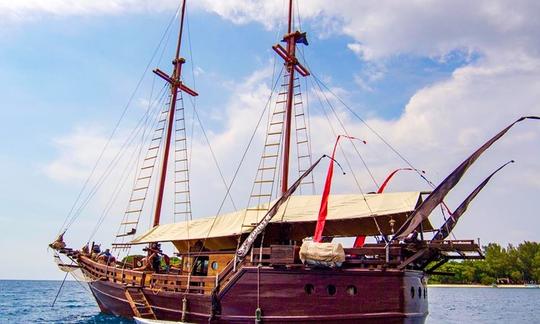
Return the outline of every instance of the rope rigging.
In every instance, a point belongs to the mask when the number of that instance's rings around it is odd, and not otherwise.
[[[145,115],[147,121],[153,119],[153,123],[146,122],[146,125],[141,135],[142,138],[140,143],[134,150],[123,169],[119,180],[117,183],[113,192],[105,206],[97,223],[88,240],[89,243],[97,232],[117,200],[120,193],[129,179],[129,174],[132,170],[129,166],[136,161],[138,165],[141,159],[141,154],[144,144],[150,135],[151,133],[147,131],[151,125],[156,125],[159,114],[166,92],[165,93],[166,88],[164,86],[161,94],[153,105],[150,105]],[[150,112],[153,107],[157,107],[157,111],[154,113],[154,117],[150,118],[151,113]],[[136,177],[134,177],[133,181],[136,181]],[[138,152],[138,154],[134,154]]]
[[[180,9],[179,5],[174,15],[170,19],[164,32],[152,54],[150,59],[129,98],[113,128],[113,129],[94,164],[88,176],[84,182],[75,200],[67,214],[58,232],[59,233],[66,232],[69,228],[79,216],[81,208],[77,208],[78,205],[81,199],[96,171],[104,156],[104,155],[117,132],[129,109],[145,78],[161,46],[164,42],[166,36],[176,16]],[[88,197],[92,194],[89,193],[87,197]]]

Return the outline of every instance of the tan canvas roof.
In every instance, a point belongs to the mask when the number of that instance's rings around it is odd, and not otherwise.
[[[405,192],[401,193],[368,194],[364,196],[358,194],[332,195],[329,200],[328,213],[324,235],[329,236],[379,235],[374,219],[375,217],[379,226],[386,235],[391,233],[389,222],[391,218],[396,221],[395,230],[404,222],[407,215],[414,210],[420,200],[420,192]],[[213,217],[205,218],[184,222],[159,225],[133,240],[131,244],[172,241],[180,250],[187,245],[188,241],[205,240],[205,246],[211,249],[235,248],[238,235],[249,233],[252,228],[248,225],[255,225],[264,216],[264,212],[246,211],[246,209]],[[317,196],[293,196],[283,205],[267,227],[265,240],[277,235],[287,226],[287,238],[294,240],[299,240],[312,235],[316,224],[321,197]],[[431,225],[427,220],[424,225],[424,230],[432,230]]]

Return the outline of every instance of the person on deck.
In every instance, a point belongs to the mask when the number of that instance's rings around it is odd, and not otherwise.
[[[147,258],[148,262],[151,266],[153,271],[157,273],[161,270],[161,259],[160,255],[162,252],[158,243],[152,243],[150,247],[148,249],[148,254],[149,254]]]
[[[106,249],[106,250],[98,255],[98,262],[100,262],[104,263],[108,265],[114,263],[115,261],[115,259],[110,252],[110,249]]]
[[[101,252],[100,245],[94,244],[93,243],[91,251],[92,249],[91,257],[93,260],[97,260],[98,257]]]

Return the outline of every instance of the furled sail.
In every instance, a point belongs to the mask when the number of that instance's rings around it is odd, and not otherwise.
[[[487,177],[480,185],[476,187],[474,191],[470,193],[467,197],[459,206],[450,216],[445,222],[437,231],[432,240],[432,241],[439,240],[444,240],[450,233],[453,230],[459,219],[466,211],[470,203],[487,184],[495,174],[509,164],[514,162],[514,160],[511,160],[498,168]]]
[[[413,232],[420,224],[424,220],[428,217],[431,213],[443,200],[448,193],[461,179],[470,166],[494,143],[507,133],[508,130],[518,123],[526,119],[533,119],[540,120],[540,117],[534,116],[527,116],[520,118],[505,128],[485,143],[463,162],[444,180],[437,187],[415,211],[411,216],[409,222],[404,224],[396,233],[392,240],[403,239]]]
[[[272,218],[277,212],[282,204],[286,202],[288,198],[292,195],[305,177],[309,175],[312,171],[326,155],[323,155],[307,170],[303,173],[289,189],[283,194],[281,198],[277,200],[258,224],[246,239],[237,251],[237,255],[240,259],[245,257],[258,235],[262,233]]]

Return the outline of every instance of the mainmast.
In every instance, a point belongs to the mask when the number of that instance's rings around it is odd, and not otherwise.
[[[284,195],[288,188],[290,144],[291,136],[291,124],[293,109],[295,71],[304,77],[309,75],[309,71],[299,63],[296,57],[296,43],[303,43],[307,45],[306,33],[302,33],[299,31],[292,32],[293,26],[293,0],[289,0],[288,31],[284,36],[282,41],[287,43],[287,49],[283,48],[279,43],[273,46],[274,51],[284,59],[286,68],[289,75],[285,113],[285,124],[284,143],[282,165],[281,195]]]
[[[185,59],[180,56],[180,51],[182,42],[182,38],[186,5],[186,0],[183,0],[182,5],[178,41],[174,60],[173,61],[173,70],[172,75],[169,75],[157,68],[153,72],[165,80],[170,84],[170,104],[166,123],[167,125],[165,137],[164,149],[160,166],[159,175],[159,184],[157,194],[156,204],[154,214],[153,227],[159,225],[160,221],[166,177],[167,177],[167,166],[169,158],[170,148],[174,122],[178,93],[182,91],[192,96],[198,96],[198,93],[184,85],[181,80],[182,66],[186,61]]]

